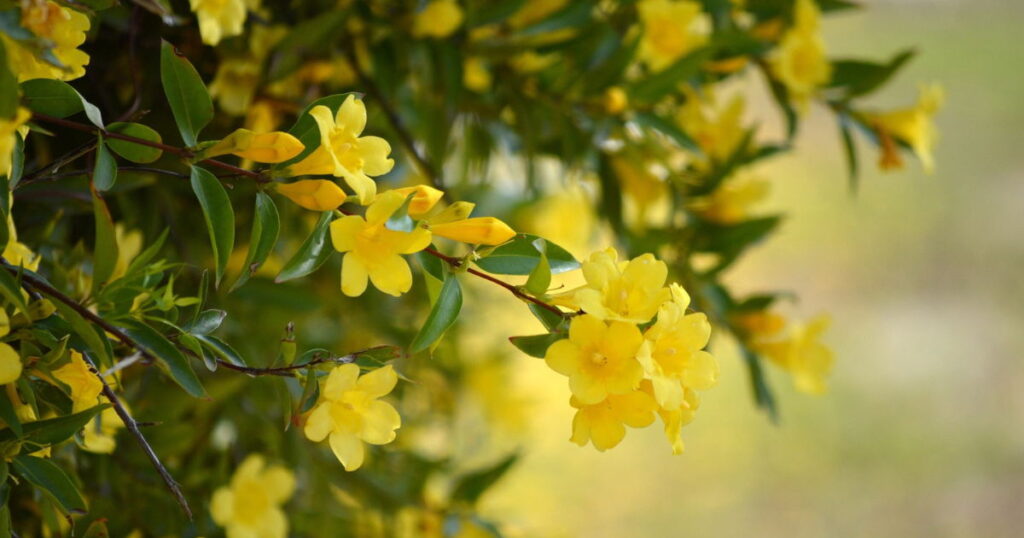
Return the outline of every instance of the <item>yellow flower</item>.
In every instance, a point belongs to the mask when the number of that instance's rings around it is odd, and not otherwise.
[[[409,232],[396,231],[385,227],[385,223],[404,202],[404,197],[394,191],[387,191],[370,205],[365,217],[352,215],[340,218],[331,223],[331,237],[335,249],[345,254],[342,265],[341,288],[344,294],[354,297],[362,294],[365,290],[368,278],[380,291],[397,297],[411,288],[412,276],[407,261],[400,255],[415,253],[427,247],[431,239],[430,231],[418,227]]]
[[[794,16],[794,25],[784,34],[772,66],[775,75],[786,87],[791,98],[800,105],[805,106],[808,99],[817,89],[830,81],[833,65],[827,60],[824,42],[819,33],[818,24],[820,12],[814,0],[796,0]]]
[[[25,244],[18,242],[17,237],[17,232],[14,224],[13,213],[9,213],[7,222],[9,237],[8,243],[5,248],[2,255],[5,260],[12,265],[17,266],[22,266],[32,271],[36,271],[40,265],[41,257],[32,252]]]
[[[319,104],[309,112],[316,122],[320,132],[320,146],[300,162],[290,166],[286,172],[289,176],[327,174],[344,178],[347,184],[356,192],[360,204],[370,204],[376,193],[376,183],[368,176],[377,176],[390,172],[395,162],[387,156],[392,149],[386,140],[373,136],[360,137],[366,123],[366,110],[362,100],[349,95],[333,117],[329,108]]]
[[[595,227],[594,204],[582,186],[574,183],[566,186],[535,204],[525,216],[529,232],[543,236],[573,252],[586,251]]]
[[[124,424],[114,409],[107,407],[83,428],[83,439],[82,448],[87,451],[100,454],[112,454],[116,447],[116,434],[118,430],[123,428]]]
[[[805,324],[795,324],[784,338],[758,338],[756,334],[752,335],[752,347],[793,375],[795,387],[800,391],[811,394],[823,394],[827,389],[826,378],[831,371],[834,361],[833,352],[818,340],[831,323],[827,316],[818,316]]]
[[[664,304],[659,311],[657,321],[645,334],[645,340],[637,357],[653,385],[653,394],[660,407],[667,409],[678,409],[684,402],[684,387],[699,390],[705,390],[716,386],[719,372],[718,363],[712,355],[703,350],[710,337],[711,327],[704,313],[686,314],[689,303],[689,297],[680,285],[672,283],[673,300]]]
[[[13,162],[13,155],[17,142],[18,132],[19,128],[26,124],[31,115],[28,109],[19,106],[14,117],[6,119],[0,119],[0,176],[10,176]]]
[[[667,184],[648,170],[645,163],[631,156],[616,155],[610,159],[611,166],[620,182],[623,191],[635,208],[635,222],[641,227],[646,225],[648,221],[647,215],[651,208],[666,198],[669,192]]]
[[[210,514],[215,523],[225,528],[228,538],[285,538],[288,533],[288,523],[286,513],[280,508],[291,496],[295,488],[295,479],[293,473],[285,467],[275,465],[267,467],[261,455],[250,455],[242,463],[235,472],[229,485],[220,488],[215,491],[211,501]]]
[[[207,158],[221,155],[230,154],[253,161],[264,163],[278,163],[286,161],[298,155],[305,149],[302,143],[291,134],[280,131],[257,133],[247,129],[241,128],[234,131],[210,148],[202,152],[202,157]]]
[[[5,384],[14,382],[20,377],[23,369],[21,358],[17,351],[7,343],[0,343],[0,384]],[[1,310],[5,319],[7,318],[7,313]]]
[[[636,325],[615,320],[608,324],[589,313],[574,318],[570,324],[569,337],[556,342],[549,347],[545,356],[546,363],[555,371],[569,377],[570,390],[580,403],[588,405],[600,402],[610,394],[626,394],[637,387],[643,376],[643,370],[637,359],[637,354],[644,339]]]
[[[625,111],[628,106],[628,97],[625,91],[620,86],[612,86],[606,90],[602,98],[602,104],[606,113],[610,115],[618,115]]]
[[[476,217],[444,223],[430,224],[430,230],[433,235],[472,244],[491,245],[499,245],[513,238],[516,233],[505,222],[493,217]]]
[[[712,94],[705,97],[688,87],[683,91],[686,96],[686,103],[677,110],[676,123],[697,142],[701,149],[709,158],[721,162],[727,160],[738,148],[746,134],[742,121],[746,104],[742,95],[736,95],[723,107],[716,107]],[[705,166],[710,163],[699,162],[700,165]]]
[[[118,249],[118,258],[113,272],[109,280],[112,281],[124,276],[133,259],[141,252],[143,241],[143,237],[141,232],[137,230],[131,230],[127,231],[123,224],[117,223],[115,226],[115,239]]]
[[[626,321],[634,323],[645,323],[655,315],[662,304],[671,298],[670,290],[664,286],[667,275],[667,265],[650,254],[644,254],[627,262],[618,262],[616,250],[610,248],[590,254],[590,259],[582,264],[583,273],[587,282],[585,286],[555,297],[556,304],[573,308],[580,308],[599,319]]]
[[[571,441],[583,447],[590,441],[598,451],[604,451],[616,446],[625,436],[625,425],[635,428],[646,427],[654,421],[654,412],[657,406],[652,397],[646,393],[638,390],[634,390],[620,395],[609,395],[605,399],[590,405],[583,404],[576,396],[570,397],[570,404],[577,409],[572,425]]]
[[[98,397],[102,390],[102,383],[97,375],[85,361],[80,353],[76,351],[71,351],[71,357],[68,363],[52,372],[53,376],[70,388],[73,406],[72,411],[77,412],[96,406]]]
[[[734,224],[747,219],[751,213],[751,206],[761,201],[767,197],[770,187],[769,183],[765,180],[752,178],[741,178],[726,181],[708,196],[694,202],[691,206],[694,211],[706,220],[722,224]]]
[[[672,447],[673,454],[678,455],[684,452],[684,444],[681,438],[681,428],[691,422],[700,404],[700,399],[696,392],[689,388],[685,388],[681,405],[675,408],[659,408],[657,412],[664,425],[664,432]],[[654,393],[650,383],[645,381],[642,385],[642,389],[646,392]]]
[[[354,471],[362,465],[364,458],[364,442],[377,445],[388,444],[396,438],[395,430],[401,426],[401,419],[397,411],[389,404],[378,399],[391,392],[397,382],[397,375],[393,368],[389,365],[360,376],[359,366],[349,363],[334,368],[323,383],[319,400],[307,419],[304,431],[308,439],[317,443],[328,437],[331,449],[347,471]]]
[[[224,38],[238,35],[242,33],[246,17],[246,7],[245,0],[190,0],[191,10],[197,15],[202,41],[208,45],[215,46]]]
[[[277,191],[301,207],[315,211],[326,211],[335,209],[341,205],[347,198],[344,192],[334,182],[327,180],[302,180],[291,183],[277,185]]]
[[[251,57],[224,59],[219,65],[215,76],[209,87],[209,94],[218,100],[220,108],[230,115],[240,116],[246,114],[252,102],[260,77],[261,66],[259,61]]]
[[[443,191],[426,185],[416,185],[408,187],[404,187],[391,190],[401,195],[403,200],[412,193],[413,197],[408,208],[408,215],[416,220],[424,217],[434,208],[437,203],[444,195]]]
[[[568,3],[568,0],[527,0],[518,11],[508,18],[507,23],[514,28],[521,28],[540,21],[560,10]]]
[[[4,33],[0,33],[7,51],[9,66],[20,82],[37,78],[45,78],[61,80],[72,80],[83,76],[85,72],[84,66],[89,63],[89,56],[77,48],[86,40],[86,33],[90,27],[89,18],[83,14],[50,1],[40,2],[22,2],[22,12],[21,25],[37,37],[52,43],[52,53],[65,68],[61,68],[39,58],[33,50],[7,37]]]
[[[638,4],[639,17],[643,28],[643,32],[638,51],[639,58],[646,63],[654,71],[660,71],[705,43],[710,29],[708,17],[702,11],[701,5],[697,2],[686,0],[641,0]]]
[[[492,82],[492,77],[481,58],[473,56],[466,59],[463,64],[463,83],[466,88],[479,93],[483,93],[490,89]]]
[[[937,137],[937,131],[933,122],[933,117],[942,104],[944,97],[943,87],[937,85],[921,86],[918,102],[912,107],[885,113],[867,114],[867,120],[883,137],[889,135],[909,145],[920,160],[926,172],[931,174],[934,170],[934,161],[933,150]],[[898,167],[900,163],[897,154],[894,159],[884,160],[886,156],[883,152],[882,168],[889,168],[888,164]]]
[[[415,37],[425,37],[444,38],[455,32],[462,25],[464,14],[462,9],[455,0],[432,0],[424,9],[415,15],[412,32]]]

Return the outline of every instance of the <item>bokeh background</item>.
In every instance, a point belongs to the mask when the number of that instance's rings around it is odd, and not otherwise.
[[[684,430],[687,453],[673,458],[658,426],[630,433],[620,446],[604,454],[568,443],[572,411],[564,378],[548,371],[541,360],[516,358],[513,402],[503,402],[511,427],[530,440],[480,444],[472,434],[465,435],[458,450],[480,460],[525,445],[520,464],[483,500],[483,512],[509,522],[523,536],[1019,536],[1024,485],[1024,256],[1024,166],[1019,143],[1024,85],[1019,39],[1024,17],[1024,4],[1007,0],[882,0],[866,2],[868,9],[827,18],[823,29],[832,55],[884,58],[911,45],[922,53],[876,101],[880,109],[909,105],[916,97],[916,81],[940,81],[947,90],[947,104],[939,115],[938,171],[928,177],[911,158],[903,172],[883,174],[874,169],[875,152],[863,143],[860,192],[850,195],[835,121],[824,111],[811,109],[796,152],[757,168],[757,174],[771,179],[774,191],[764,210],[788,214],[780,233],[751,253],[730,274],[737,291],[791,288],[801,299],[788,309],[801,317],[828,311],[834,323],[825,340],[838,354],[830,392],[821,398],[799,394],[779,371],[770,372],[781,403],[781,422],[775,426],[751,404],[745,370],[728,342],[715,343],[722,364],[721,387],[705,393],[698,419]],[[516,323],[530,325],[508,298],[496,293],[489,312],[502,336]],[[768,117],[775,112],[756,80],[750,80],[750,116]]]

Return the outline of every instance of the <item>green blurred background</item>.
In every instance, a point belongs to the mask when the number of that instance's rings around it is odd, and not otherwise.
[[[658,426],[631,432],[620,446],[604,454],[568,443],[572,412],[564,379],[527,356],[515,359],[518,392],[527,401],[516,407],[529,438],[521,465],[484,499],[483,512],[509,522],[522,536],[1019,536],[1024,482],[1024,280],[1024,198],[1018,128],[1022,124],[1024,84],[1019,43],[1024,5],[1008,0],[893,0],[869,2],[865,10],[828,18],[823,29],[832,57],[856,55],[880,59],[911,45],[922,53],[875,102],[882,109],[912,104],[919,82],[941,82],[948,98],[937,120],[941,134],[936,175],[926,176],[912,158],[903,172],[878,173],[874,149],[862,143],[860,193],[850,195],[836,126],[830,114],[812,108],[795,152],[756,169],[757,175],[771,179],[774,190],[765,210],[788,214],[780,233],[752,252],[729,276],[738,291],[793,289],[801,299],[788,310],[802,317],[829,311],[834,323],[825,340],[838,354],[830,392],[821,398],[799,394],[777,369],[771,372],[781,405],[781,423],[775,427],[751,404],[744,367],[727,342],[716,347],[722,366],[721,387],[705,393],[696,421],[683,430],[688,452],[673,458]],[[758,80],[750,79],[750,117],[775,114]],[[465,440],[460,450],[481,455],[473,440]]]

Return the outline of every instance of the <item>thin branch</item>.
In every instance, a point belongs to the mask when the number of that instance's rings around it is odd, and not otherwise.
[[[221,359],[217,360],[219,366],[232,370],[255,376],[274,375],[279,376],[292,377],[295,371],[326,363],[345,364],[354,362],[359,356],[368,352],[380,349],[393,347],[391,346],[382,345],[373,347],[360,351],[341,356],[325,355],[327,356],[314,355],[314,358],[304,363],[289,365],[290,366],[262,368],[242,366],[234,364]]]
[[[22,285],[59,301],[115,337],[125,345],[134,349],[143,356],[153,360],[157,358],[151,354],[118,328],[89,310],[78,302],[37,277],[8,264],[5,260],[0,260],[4,268],[16,277],[20,276]],[[192,515],[190,507],[179,486],[159,458],[139,429],[138,424],[130,415],[91,360],[86,356],[91,368],[103,384],[103,392],[126,427],[133,435],[187,516],[191,521]]]
[[[91,140],[61,156],[55,160],[47,164],[42,166],[30,173],[25,175],[20,181],[17,186],[28,184],[38,180],[45,171],[50,171],[53,175],[62,167],[72,162],[95,148],[97,141]]]

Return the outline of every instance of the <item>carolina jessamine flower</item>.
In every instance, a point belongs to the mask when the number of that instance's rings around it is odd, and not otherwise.
[[[403,199],[408,197],[411,193],[412,198],[408,207],[408,212],[409,216],[415,219],[421,219],[426,217],[433,210],[437,203],[444,195],[443,191],[427,185],[416,185],[412,186],[393,189],[391,191],[401,195]]]
[[[19,128],[25,125],[31,116],[29,110],[23,107],[18,107],[14,117],[12,118],[0,119],[0,176],[10,176],[13,162],[13,155],[19,134]]]
[[[930,174],[934,171],[934,162],[933,149],[938,136],[933,120],[934,115],[942,105],[944,98],[943,88],[938,85],[925,85],[920,88],[919,100],[913,107],[888,112],[865,114],[867,121],[883,136],[891,136],[910,146],[922,164],[925,171]],[[891,143],[888,147],[883,142],[881,146],[883,152],[880,164],[881,169],[899,168],[902,164],[896,149]]]
[[[91,23],[86,15],[51,1],[41,2],[22,2],[21,25],[37,37],[53,44],[52,53],[64,68],[58,67],[38,57],[35,51],[0,33],[7,51],[9,66],[20,82],[37,78],[46,78],[66,81],[76,79],[84,75],[85,71],[84,66],[89,63],[89,56],[78,48],[85,40]]]
[[[827,390],[826,379],[831,371],[834,361],[834,356],[831,350],[820,342],[820,338],[831,322],[828,316],[823,315],[815,317],[805,324],[791,324],[788,330],[784,330],[785,320],[779,316],[768,313],[744,314],[737,322],[741,326],[747,331],[751,347],[790,373],[793,377],[796,388],[804,393],[821,394]]]
[[[625,111],[628,106],[628,96],[624,90],[618,86],[612,86],[605,91],[602,97],[602,105],[606,113],[610,115],[618,115]]]
[[[14,382],[20,377],[23,367],[20,355],[9,344],[0,342],[0,384],[6,384]],[[10,328],[10,322],[6,310],[0,308],[0,337],[6,336],[9,332]]]
[[[820,10],[814,0],[797,0],[794,9],[794,23],[783,36],[771,65],[775,75],[786,87],[790,96],[795,102],[804,107],[809,98],[822,86],[831,80],[832,66],[826,56],[825,44],[819,33]]]
[[[210,514],[215,523],[225,528],[228,538],[284,538],[288,532],[288,523],[286,515],[281,507],[291,496],[295,488],[295,479],[293,473],[285,467],[276,465],[267,466],[263,457],[255,454],[247,457],[237,469],[229,484],[216,490],[211,500]]]
[[[639,46],[638,57],[654,71],[659,71],[667,67],[688,53],[704,44],[710,31],[710,25],[707,15],[703,13],[700,3],[687,0],[641,0],[638,4],[639,18],[644,30]]]
[[[8,243],[5,248],[2,255],[7,262],[15,266],[22,266],[29,270],[36,271],[41,261],[41,257],[32,252],[26,245],[18,241],[18,237],[13,218],[13,212],[9,213],[7,222],[9,237]]]
[[[611,166],[620,182],[622,190],[634,211],[632,222],[637,226],[643,229],[648,223],[648,216],[649,212],[668,197],[669,191],[667,183],[648,170],[645,162],[632,153],[628,155],[618,154],[610,159]]]
[[[573,419],[571,441],[583,447],[590,441],[598,451],[605,451],[618,445],[625,436],[625,425],[635,428],[646,427],[654,421],[654,415],[657,405],[651,396],[639,390],[634,390],[623,394],[611,395],[596,403],[588,405],[584,404],[575,396],[570,398],[570,403],[577,411]]]
[[[390,171],[394,165],[394,161],[388,157],[392,147],[384,139],[373,136],[360,136],[366,124],[366,110],[362,100],[350,94],[333,117],[329,108],[322,105],[315,106],[309,113],[317,123],[320,134],[320,146],[301,161],[290,166],[282,173],[289,176],[329,174],[344,178],[347,184],[356,192],[360,204],[366,205],[373,201],[376,191],[376,184],[370,177],[384,174]]]
[[[118,248],[118,258],[109,280],[112,281],[124,276],[133,259],[141,252],[143,244],[143,234],[137,229],[127,230],[122,223],[115,223],[115,241]]]
[[[308,439],[317,443],[328,438],[332,451],[347,471],[354,471],[362,465],[364,458],[364,442],[377,445],[388,444],[396,438],[395,430],[401,426],[401,419],[397,411],[389,404],[378,399],[391,392],[397,382],[397,375],[393,368],[389,365],[360,376],[359,366],[350,363],[341,365],[333,369],[322,386],[319,400],[308,417],[304,431]]]
[[[261,74],[261,68],[260,61],[250,57],[241,57],[239,58],[228,58],[221,61],[213,80],[209,87],[209,94],[218,100],[219,107],[225,112],[231,115],[240,116],[246,114],[252,102]]]
[[[737,94],[723,106],[719,106],[709,89],[703,95],[688,87],[684,91],[686,98],[684,105],[679,108],[676,114],[676,123],[697,142],[704,154],[712,160],[723,162],[733,155],[746,135],[746,131],[742,123],[745,107],[744,96]],[[704,168],[711,163],[701,160],[696,163]]]
[[[709,195],[693,202],[690,207],[704,219],[721,224],[733,224],[745,220],[750,216],[752,206],[766,198],[770,189],[770,185],[766,180],[750,177],[742,177],[737,179],[727,180]]]
[[[590,258],[581,265],[587,285],[554,297],[554,302],[562,306],[581,309],[599,319],[625,321],[633,323],[645,323],[655,315],[662,304],[671,298],[670,290],[664,285],[667,278],[667,265],[650,254],[644,254],[629,261],[618,261],[617,252],[612,248],[591,253]]]
[[[444,38],[455,32],[462,24],[464,17],[463,10],[455,0],[432,0],[423,10],[416,14],[413,23],[412,34],[417,37],[425,37]]]
[[[231,154],[248,160],[263,163],[278,163],[286,161],[300,154],[305,148],[299,140],[289,133],[280,131],[257,133],[245,128],[235,130],[211,147],[202,152],[202,158],[208,158],[227,154]]]
[[[665,303],[659,311],[657,321],[644,334],[645,340],[638,354],[638,359],[652,383],[654,396],[660,407],[667,409],[675,409],[684,404],[684,387],[699,390],[706,390],[716,385],[719,371],[717,362],[712,355],[703,350],[710,337],[711,327],[704,313],[686,313],[690,298],[680,285],[673,283],[671,287],[673,300]]]
[[[208,45],[215,46],[224,38],[240,35],[243,30],[247,12],[245,0],[190,0],[191,9],[197,16],[202,41]]]
[[[347,198],[343,190],[332,181],[326,180],[300,180],[295,182],[278,184],[277,191],[301,207],[315,211],[326,211],[338,208]]]
[[[657,412],[664,425],[664,432],[672,448],[673,455],[683,454],[685,446],[681,438],[682,427],[690,423],[700,405],[700,399],[697,393],[689,388],[685,388],[681,404],[677,407],[671,408],[659,407]],[[652,395],[654,391],[651,381],[646,380],[641,383],[641,390]]]
[[[102,390],[102,383],[96,373],[93,372],[80,353],[76,351],[71,351],[69,362],[63,366],[52,371],[53,376],[70,388],[70,395],[73,405],[72,412],[78,412],[97,405],[99,395]]]
[[[123,428],[124,424],[113,408],[109,407],[101,412],[86,425],[82,432],[83,438],[82,448],[87,451],[100,454],[112,454],[116,447],[116,432]]]
[[[407,261],[400,255],[415,253],[427,247],[431,239],[431,232],[419,227],[407,232],[388,229],[384,224],[404,202],[404,197],[393,190],[384,193],[368,207],[365,217],[353,215],[345,216],[332,222],[330,227],[332,242],[336,250],[345,253],[342,264],[341,289],[348,296],[360,296],[365,290],[368,278],[380,291],[397,297],[411,288],[412,276]]]
[[[473,56],[465,59],[463,63],[463,83],[466,88],[479,93],[483,93],[490,89],[492,82],[492,77],[485,64],[479,57]]]
[[[517,233],[504,222],[494,217],[469,217],[476,205],[468,202],[456,202],[439,211],[435,210],[437,203],[443,195],[443,191],[424,185],[417,185],[391,190],[405,197],[413,195],[408,210],[409,217],[423,220],[432,235],[472,244],[497,245],[510,240]]]
[[[580,403],[588,405],[600,402],[610,394],[625,394],[636,388],[643,376],[643,370],[637,359],[637,354],[644,339],[636,325],[615,320],[608,324],[590,313],[573,318],[569,330],[569,337],[553,343],[545,353],[545,361],[555,371],[569,377],[570,390]]]

